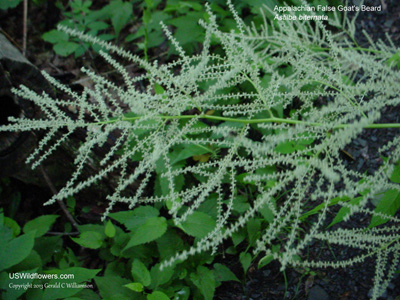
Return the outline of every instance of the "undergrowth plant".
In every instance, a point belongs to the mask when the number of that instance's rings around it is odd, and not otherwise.
[[[161,267],[173,266],[195,254],[206,251],[217,252],[219,245],[230,239],[237,240],[241,230],[255,224],[253,255],[264,254],[263,264],[274,259],[279,260],[283,271],[289,266],[309,268],[332,267],[349,267],[370,258],[376,259],[376,268],[372,298],[377,299],[384,291],[393,277],[399,262],[400,246],[399,218],[394,216],[396,209],[387,214],[370,208],[369,203],[380,192],[390,190],[396,195],[392,202],[398,202],[399,182],[393,179],[395,164],[400,158],[400,135],[380,147],[380,154],[390,151],[390,155],[373,174],[362,174],[346,166],[340,157],[341,149],[372,128],[400,128],[400,124],[385,124],[380,122],[384,109],[399,105],[399,51],[390,40],[374,42],[364,33],[370,42],[370,48],[362,48],[355,41],[355,23],[345,18],[330,18],[330,25],[339,28],[338,33],[332,32],[317,18],[312,21],[281,21],[271,24],[266,20],[260,28],[245,24],[228,1],[238,29],[225,33],[218,28],[215,16],[207,5],[207,20],[199,22],[206,32],[201,54],[188,56],[164,24],[165,33],[180,55],[176,61],[164,64],[150,62],[92,36],[64,27],[59,27],[63,32],[87,42],[100,45],[105,51],[100,52],[105,61],[116,69],[125,81],[122,87],[84,67],[82,71],[94,81],[94,89],[85,88],[80,94],[43,72],[48,81],[70,98],[53,99],[47,93],[38,94],[23,86],[13,91],[16,95],[33,101],[43,112],[43,119],[9,118],[10,124],[0,127],[0,131],[45,131],[41,142],[27,160],[35,168],[75,131],[85,129],[86,138],[79,147],[75,161],[76,170],[64,187],[45,204],[49,205],[74,195],[105,177],[118,175],[114,192],[106,197],[110,203],[103,217],[107,217],[116,203],[125,203],[132,209],[142,205],[162,206],[168,213],[174,225],[189,234],[200,227],[208,233],[195,240],[191,248],[177,253],[162,263]],[[329,260],[306,259],[303,254],[308,245],[324,242],[357,249],[357,255]],[[117,137],[102,160],[99,172],[88,178],[79,177],[90,160],[94,147],[102,147],[111,133]],[[352,225],[363,216],[383,219],[379,226],[348,228],[326,227],[332,221],[328,215],[337,213],[339,206],[339,221],[353,220]],[[146,222],[146,243],[159,238],[166,232],[159,218]],[[141,75],[131,76],[114,56],[139,65]],[[78,113],[74,116],[66,113],[66,107],[74,107]],[[220,45],[223,53],[213,54],[215,44]],[[249,254],[245,253],[240,256],[243,264]],[[265,222],[261,225],[255,220],[261,216]],[[135,168],[130,167],[132,161],[136,161]],[[133,238],[129,243],[138,244]],[[306,226],[305,218],[311,221]]]

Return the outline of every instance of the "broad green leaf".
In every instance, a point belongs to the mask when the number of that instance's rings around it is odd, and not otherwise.
[[[158,291],[154,291],[153,293],[147,295],[147,300],[170,300],[170,298],[162,292]]]
[[[239,213],[243,213],[249,209],[250,208],[250,204],[248,202],[247,197],[246,197],[242,195],[237,195],[233,200],[233,210]]]
[[[4,270],[19,263],[25,259],[30,253],[34,245],[35,231],[32,231],[13,239],[4,242],[3,237],[0,237],[0,241],[3,240],[1,244],[0,259],[0,271]]]
[[[200,291],[203,296],[204,296],[205,300],[212,300],[213,298],[216,285],[215,279],[213,271],[203,266],[198,266],[197,269],[196,273],[192,273],[190,274],[190,278],[193,283]]]
[[[126,250],[134,246],[150,242],[160,237],[164,234],[167,229],[167,220],[163,217],[153,217],[146,220],[144,224],[135,229],[129,241],[124,250]]]
[[[167,232],[157,240],[157,245],[158,251],[160,255],[160,259],[166,259],[173,256],[176,253],[182,251],[184,248],[184,244],[182,240],[178,234],[176,232],[174,228],[170,228],[172,229],[167,230]]]
[[[73,42],[63,41],[61,42],[59,42],[54,45],[53,48],[56,53],[61,56],[67,56],[75,52],[75,51],[79,46],[79,44]]]
[[[105,235],[110,238],[113,238],[115,236],[116,232],[116,230],[114,226],[110,220],[109,219],[105,227]]]
[[[246,236],[247,236],[246,232],[244,228],[242,228],[232,234],[232,240],[235,247],[245,240]]]
[[[279,144],[275,147],[275,151],[282,154],[289,154],[298,150],[302,150],[305,149],[305,146],[294,142],[292,141],[286,141]]]
[[[128,230],[132,230],[144,224],[146,220],[153,217],[157,217],[159,215],[159,211],[155,208],[151,206],[141,206],[132,211],[125,211],[114,213],[109,214],[109,217],[119,222],[124,225]]]
[[[198,238],[202,238],[203,237],[208,233],[215,228],[216,223],[214,219],[205,213],[195,211],[195,212],[188,216],[185,222],[183,222],[181,226],[185,233]]]
[[[43,296],[42,300],[54,300],[62,298],[71,297],[79,292],[84,288],[79,287],[79,283],[87,282],[94,278],[102,269],[89,269],[77,267],[73,267],[71,268],[65,269],[56,274],[60,277],[61,274],[69,275],[67,276],[73,275],[73,278],[70,279],[53,279],[49,281],[49,285],[54,285],[59,283],[64,284],[64,288],[49,288],[44,290]],[[78,287],[74,287],[75,283]]]
[[[142,284],[138,282],[133,282],[135,283],[131,283],[124,285],[124,286],[132,290],[132,291],[139,292],[143,292],[144,288]]]
[[[63,243],[61,236],[43,236],[35,239],[34,249],[41,257],[43,265],[51,261],[54,254],[61,251],[61,250]]]
[[[227,267],[226,266],[219,263],[216,263],[212,266],[214,266],[215,273],[215,278],[219,281],[235,281],[240,282],[240,281],[232,271]]]
[[[47,32],[42,35],[43,40],[54,44],[68,41],[68,37],[69,38],[67,34],[61,31],[56,30],[52,30],[48,32]]]
[[[246,274],[247,270],[251,264],[252,261],[252,257],[250,253],[242,252],[241,251],[239,258],[240,261],[245,272]]]
[[[174,274],[174,267],[172,266],[166,267],[161,270],[160,269],[160,264],[157,264],[152,267],[150,271],[151,277],[151,285],[148,287],[151,289],[155,289],[159,286],[160,286],[169,282],[171,278]]]
[[[42,267],[42,260],[39,254],[33,249],[32,249],[28,256],[23,260],[19,263],[9,268],[10,273],[11,272],[17,272],[34,269],[38,269],[38,268]]]
[[[121,0],[116,0],[118,1],[113,1],[110,5],[112,8],[112,14],[111,21],[115,32],[117,36],[118,36],[123,27],[126,25],[132,15],[133,10],[132,5],[132,3],[120,1]]]
[[[84,247],[92,249],[97,249],[101,247],[104,241],[103,237],[100,233],[93,231],[88,231],[81,233],[79,237],[77,238],[71,238],[74,242]]]
[[[393,189],[389,189],[391,190],[386,191],[374,211],[378,213],[386,214],[386,215],[390,216],[394,216],[400,207],[400,191]],[[381,216],[373,216],[369,225],[368,228],[371,228],[385,223],[390,220],[389,219],[380,217]]]
[[[27,222],[23,228],[23,230],[25,233],[36,230],[36,234],[35,237],[39,237],[44,235],[45,233],[49,231],[51,227],[59,216],[57,215],[44,215]]]
[[[193,44],[193,42],[200,42],[204,33],[204,32],[200,25],[198,25],[198,20],[203,18],[203,13],[197,12],[189,12],[184,16],[180,16],[174,19],[168,21],[168,23],[177,27],[174,37],[179,41],[181,45],[189,44]]]
[[[101,21],[95,21],[97,22],[93,22],[88,25],[89,28],[95,30],[103,30],[109,27],[110,26],[106,23]]]
[[[134,259],[132,263],[131,271],[133,279],[137,282],[138,282],[144,285],[142,286],[147,286],[151,284],[151,278],[150,273],[144,264],[138,259]]]
[[[123,287],[132,282],[120,276],[105,276],[103,277],[96,277],[95,280],[97,286],[100,294],[103,299],[117,299],[130,300],[139,298],[140,294],[128,288]]]

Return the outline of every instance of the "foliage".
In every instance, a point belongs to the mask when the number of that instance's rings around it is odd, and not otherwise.
[[[384,107],[400,105],[399,90],[398,50],[389,39],[389,45],[379,42],[366,49],[354,44],[354,23],[337,15],[329,21],[342,32],[334,35],[316,16],[314,26],[308,21],[283,21],[270,23],[265,19],[260,28],[246,25],[229,4],[237,29],[226,32],[218,28],[217,19],[208,5],[206,20],[199,23],[205,30],[202,52],[189,56],[163,24],[164,31],[179,55],[178,60],[168,64],[151,63],[93,36],[65,27],[58,27],[62,32],[103,49],[139,65],[141,74],[133,77],[108,53],[100,51],[100,55],[121,74],[125,82],[123,87],[87,69],[82,70],[96,83],[93,90],[86,88],[79,94],[44,73],[52,84],[69,96],[70,100],[54,99],[44,93],[39,95],[23,86],[13,92],[32,101],[44,112],[44,119],[8,118],[11,124],[0,127],[0,131],[17,131],[46,130],[45,134],[37,149],[28,159],[36,167],[77,129],[84,129],[87,134],[75,159],[76,171],[62,190],[45,204],[50,204],[74,195],[103,177],[118,173],[116,191],[107,197],[111,203],[104,215],[124,225],[127,232],[109,222],[105,225],[84,225],[80,227],[81,235],[72,240],[85,247],[100,251],[101,256],[108,264],[104,276],[95,279],[102,298],[111,298],[113,289],[120,289],[121,298],[137,293],[150,299],[187,295],[188,287],[206,299],[212,299],[213,292],[219,283],[217,273],[224,274],[231,280],[233,275],[219,265],[207,266],[223,242],[230,239],[235,247],[246,239],[249,246],[238,255],[245,272],[258,253],[265,255],[258,265],[263,266],[275,259],[280,261],[282,271],[289,266],[345,268],[373,256],[377,263],[373,294],[374,300],[383,293],[394,274],[400,255],[398,219],[394,214],[398,207],[398,168],[394,164],[400,160],[400,138],[396,137],[380,149],[381,154],[391,149],[391,156],[372,174],[364,174],[348,169],[340,159],[340,150],[369,128],[400,128],[399,124],[379,124]],[[307,260],[303,252],[311,242],[327,242],[359,249],[356,257],[339,257],[338,261]],[[99,172],[88,178],[79,178],[95,146],[103,146],[111,132],[118,137],[103,159]],[[338,206],[342,208],[337,214],[340,221],[355,220],[362,214],[372,218],[369,228],[337,229],[327,218]],[[367,206],[381,190],[386,193],[374,211]],[[130,270],[116,271],[119,267],[116,256],[130,260]],[[131,211],[110,213],[116,202],[127,203]],[[72,105],[79,114],[73,118],[63,110]],[[193,243],[182,240],[179,235],[180,230],[195,239]],[[177,283],[163,286],[166,282],[178,278]],[[216,53],[212,52],[216,43],[221,47]],[[52,142],[58,131],[63,136]],[[183,279],[187,282],[183,287],[179,281]],[[151,12],[151,2],[145,2]],[[135,165],[133,171],[129,166],[133,161]]]
[[[80,237],[70,239],[79,245],[96,252],[96,257],[100,257],[106,267],[102,270],[92,270],[82,267],[83,262],[70,248],[63,246],[61,236],[44,236],[49,230],[58,216],[44,215],[28,222],[23,228],[23,235],[20,226],[14,221],[0,213],[0,233],[3,249],[0,257],[1,299],[10,300],[21,299],[22,295],[27,299],[68,299],[72,296],[76,299],[101,299],[92,289],[74,288],[46,289],[38,288],[48,284],[67,283],[71,282],[80,283],[87,282],[93,286],[91,279],[95,282],[102,299],[145,299],[150,300],[173,299],[177,300],[198,299],[212,299],[214,291],[223,281],[238,280],[228,267],[213,262],[213,257],[209,254],[198,255],[182,264],[159,271],[159,262],[176,251],[188,248],[188,243],[181,238],[176,229],[170,223],[158,239],[160,225],[155,223],[151,226],[143,226],[154,223],[148,221],[157,219],[166,220],[158,216],[159,211],[152,206],[142,206],[132,211],[109,214],[111,218],[118,221],[124,228],[109,221],[104,225],[89,224],[80,226]],[[15,278],[15,273],[24,274],[73,274],[75,279],[43,279]],[[31,288],[11,289],[10,284],[32,284]],[[145,241],[135,241],[137,236],[148,235],[153,235]]]
[[[81,267],[74,254],[69,248],[63,249],[61,236],[43,236],[52,226],[58,216],[52,215],[44,215],[26,223],[22,230],[14,220],[4,216],[3,212],[0,212],[0,243],[2,247],[0,254],[0,291],[1,299],[7,300],[26,299],[41,299],[45,300],[65,299],[73,296],[77,299],[90,299],[99,299],[93,291],[85,290],[81,287],[65,289],[43,289],[44,286],[62,282],[66,284],[74,282],[78,284],[89,281],[101,270],[90,270]],[[53,276],[59,276],[62,274],[69,274],[74,276],[74,279],[55,280]],[[9,285],[16,286],[21,286],[18,288],[13,288]],[[53,262],[57,263],[57,267],[54,267]],[[42,278],[37,278],[39,273]]]

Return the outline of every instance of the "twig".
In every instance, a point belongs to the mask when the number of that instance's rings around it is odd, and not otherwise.
[[[22,50],[22,49],[21,45],[14,40],[10,35],[1,28],[0,27],[0,32],[4,35],[5,35],[8,40],[16,47],[20,50]]]
[[[23,39],[22,52],[23,56],[26,56],[26,50],[27,32],[27,23],[28,5],[28,0],[24,0],[23,5]]]
[[[46,234],[50,235],[61,236],[67,236],[78,235],[81,233],[77,231],[75,232],[66,232],[68,233],[62,232],[47,232]]]
[[[79,231],[78,224],[74,219],[68,210],[65,204],[62,200],[57,200],[58,203],[61,208],[73,226],[73,227]],[[43,166],[40,166],[41,171],[46,182],[54,195],[58,193],[55,187],[49,177]]]

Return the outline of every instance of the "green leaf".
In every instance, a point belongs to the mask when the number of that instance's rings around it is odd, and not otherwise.
[[[109,214],[109,217],[119,222],[124,225],[128,230],[132,230],[144,224],[147,219],[159,216],[159,211],[155,208],[151,206],[141,206],[132,211],[125,211],[114,213]]]
[[[96,277],[95,280],[97,286],[99,290],[99,292],[103,299],[119,299],[130,300],[139,298],[139,294],[130,289],[124,288],[125,285],[131,283],[129,280],[120,276],[105,276],[103,277]]]
[[[148,294],[147,296],[147,300],[170,300],[170,298],[162,292],[158,291],[154,291],[152,294]]]
[[[171,277],[174,275],[174,267],[172,266],[166,267],[161,270],[160,269],[160,264],[157,264],[152,267],[150,271],[151,277],[151,284],[149,288],[152,289],[156,289],[157,287],[170,282]]]
[[[200,291],[203,296],[204,296],[205,300],[212,300],[214,295],[215,287],[216,289],[216,284],[214,276],[214,272],[203,266],[199,266],[197,267],[197,271],[196,273],[192,273],[190,274],[190,278],[193,283]]]
[[[139,292],[143,292],[144,288],[142,284],[137,282],[133,282],[135,283],[131,283],[124,285],[124,286],[132,290],[132,291]]]
[[[258,269],[259,269],[267,265],[274,260],[274,259],[273,255],[267,255],[265,256],[261,259],[260,260],[258,263]]]
[[[400,183],[400,160],[395,166],[392,174],[390,178],[391,181],[395,183]]]
[[[132,15],[132,3],[120,1],[121,0],[116,0],[118,1],[114,1],[110,4],[110,8],[112,12],[111,20],[116,36],[118,36],[123,27],[126,25]]]
[[[136,229],[132,235],[130,240],[124,249],[124,251],[134,246],[150,242],[160,237],[164,234],[167,229],[167,220],[163,217],[153,217],[146,220],[145,223],[140,226]]]
[[[178,17],[167,22],[177,27],[174,37],[179,41],[181,45],[190,44],[201,41],[203,34],[203,29],[198,24],[199,19],[203,18],[203,13],[197,12],[190,12],[182,16]]]
[[[240,282],[240,281],[232,271],[227,267],[226,266],[219,263],[216,263],[212,266],[214,266],[215,274],[215,278],[219,281],[235,281]]]
[[[21,229],[17,222],[14,220],[10,218],[6,217],[4,217],[4,225],[9,228],[12,229],[13,235],[15,237],[16,237],[21,233]]]
[[[39,237],[44,235],[48,231],[59,216],[57,215],[44,215],[27,222],[23,228],[23,231],[26,233],[36,230],[36,234],[35,237]]]
[[[324,208],[325,204],[323,203],[321,204],[320,204],[311,210],[303,214],[300,218],[301,221],[303,221],[309,217],[310,216],[316,214]],[[328,205],[329,206],[335,205],[342,201],[349,201],[350,199],[349,197],[345,196],[341,197],[338,197],[331,199]]]
[[[205,213],[195,211],[195,212],[188,216],[185,222],[183,222],[181,226],[184,232],[190,235],[198,238],[202,238],[203,237],[208,233],[215,228],[216,224],[215,220],[211,217]]]
[[[10,8],[14,8],[23,0],[0,0],[0,8],[1,10],[5,10]]]
[[[391,190],[386,191],[375,209],[374,212],[385,214],[390,216],[394,216],[397,211],[400,207],[400,191],[393,189],[389,189]],[[389,221],[389,219],[380,217],[381,216],[373,216],[369,225],[368,228],[377,227],[375,226],[381,225]]]
[[[246,236],[246,232],[244,228],[242,228],[232,234],[232,237],[231,237],[235,247],[241,243],[241,242],[245,240]]]
[[[2,248],[0,252],[0,271],[4,270],[19,263],[25,259],[30,253],[34,245],[35,231],[32,231],[18,237],[10,240],[0,235],[0,244]]]
[[[153,8],[154,5],[154,1],[152,0],[145,0],[145,1],[147,8],[151,8],[149,9]]]
[[[28,256],[23,260],[19,263],[15,265],[10,268],[9,269],[10,272],[18,272],[27,270],[36,269],[40,268],[42,265],[42,260],[39,254],[33,249],[32,249]]]
[[[61,237],[62,236],[43,236],[35,239],[34,250],[38,252],[41,257],[43,265],[51,261],[54,254],[61,251],[61,250],[63,243]]]
[[[95,30],[103,30],[109,27],[110,26],[106,23],[101,21],[95,21],[97,22],[93,22],[88,25],[89,28]]]
[[[165,92],[164,88],[160,85],[156,83],[154,85],[154,89],[156,94],[159,95],[163,94]]]
[[[397,66],[395,67],[400,68],[400,52],[396,52],[392,57],[387,60],[387,65],[390,66]]]
[[[166,259],[173,256],[176,253],[182,251],[184,248],[184,244],[182,240],[178,234],[177,233],[175,229],[171,228],[161,237],[157,240],[157,247],[160,255],[160,259]]]
[[[246,229],[247,227],[248,238],[250,245],[254,245],[255,241],[259,238],[261,230],[261,221],[256,219],[250,219],[247,224]]]
[[[264,218],[268,223],[272,223],[275,217],[274,213],[273,212],[268,204],[264,204],[263,207],[261,207],[259,211]],[[274,207],[276,207],[276,200],[273,198],[271,198],[271,200],[273,203]]]
[[[77,238],[71,238],[74,242],[84,247],[92,249],[97,249],[101,247],[103,243],[103,237],[100,233],[93,231],[86,231],[82,233],[81,233],[79,237]]]
[[[251,264],[252,261],[252,257],[250,253],[242,252],[241,251],[239,258],[240,261],[245,272],[246,274],[247,270]]]
[[[131,270],[132,276],[135,281],[140,283],[144,286],[149,286],[151,283],[151,278],[150,273],[144,264],[138,259],[134,259],[132,263],[132,267]]]
[[[75,283],[79,286],[79,283],[87,282],[88,281],[95,277],[97,273],[101,271],[101,269],[89,269],[77,267],[73,267],[71,268],[65,269],[56,274],[58,275],[58,278],[60,278],[61,273],[69,276],[72,274],[74,278],[68,279],[55,279],[50,280],[49,285],[54,285],[59,283],[64,284],[64,288],[49,288],[44,290],[43,296],[42,300],[53,300],[62,298],[62,299],[73,296],[79,292],[84,289],[82,287],[73,287]]]
[[[193,144],[187,144],[189,145],[185,145],[183,149],[179,151],[177,156],[172,160],[171,159],[171,164],[174,164],[178,162],[186,159],[196,155],[203,155],[201,154],[209,153],[211,150],[201,145]]]
[[[65,42],[60,42],[54,45],[53,48],[56,53],[61,56],[67,56],[75,52],[75,50],[80,46],[77,43],[64,41]]]
[[[243,213],[249,209],[250,208],[250,204],[248,202],[247,197],[246,197],[242,195],[237,195],[233,200],[233,210],[239,213]]]
[[[64,42],[68,41],[69,37],[66,33],[61,31],[56,30],[52,30],[48,32],[47,32],[42,35],[43,40],[44,40],[53,44]]]
[[[116,230],[114,226],[110,220],[109,219],[105,227],[105,235],[110,238],[113,238],[115,236],[116,232]]]
[[[344,220],[346,216],[350,213],[350,208],[348,207],[342,207],[337,214],[331,223],[329,224],[327,228],[328,228]],[[357,206],[361,201],[364,198],[362,197],[358,197],[349,201],[349,204]],[[339,198],[336,198],[332,199],[330,204],[329,206],[333,204],[333,203],[336,204],[340,201],[339,200],[343,201],[347,201],[350,199],[347,197],[343,197]]]

